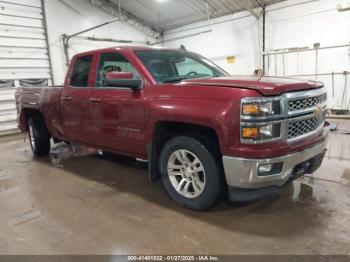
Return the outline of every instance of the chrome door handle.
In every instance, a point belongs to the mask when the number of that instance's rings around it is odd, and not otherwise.
[[[94,103],[98,103],[102,100],[101,99],[97,98],[92,98],[94,97],[90,98],[89,97],[89,102]]]

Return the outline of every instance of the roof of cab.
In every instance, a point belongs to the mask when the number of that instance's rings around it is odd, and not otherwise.
[[[141,46],[140,46],[115,46],[117,47],[112,47],[100,49],[97,49],[79,53],[73,56],[78,56],[89,55],[98,52],[111,52],[121,50],[127,50],[136,51],[155,50],[166,50],[181,51],[181,49],[170,48],[162,47]]]

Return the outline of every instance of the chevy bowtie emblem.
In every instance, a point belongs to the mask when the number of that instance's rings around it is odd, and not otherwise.
[[[322,105],[318,105],[314,111],[314,114],[317,119],[321,119],[323,116],[323,107]]]

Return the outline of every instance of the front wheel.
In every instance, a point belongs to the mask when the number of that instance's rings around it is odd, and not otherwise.
[[[48,154],[50,150],[50,136],[47,130],[44,122],[41,118],[37,117],[33,117],[28,119],[28,132],[29,140],[32,151],[34,155],[39,156],[43,156]]]
[[[172,139],[166,143],[162,150],[160,157],[160,167],[162,182],[165,189],[172,199],[177,203],[193,210],[206,210],[215,204],[221,195],[223,186],[220,163],[214,151],[209,151],[206,145],[191,137],[184,136],[180,136]]]

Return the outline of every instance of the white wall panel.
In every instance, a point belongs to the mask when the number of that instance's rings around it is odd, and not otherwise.
[[[15,89],[10,89],[0,88],[0,134],[4,133],[4,132],[8,133],[9,131],[14,132],[18,131],[17,130],[17,123],[16,119],[17,117],[15,105],[14,101],[14,97]]]
[[[0,81],[9,80],[13,80],[16,87],[20,86],[20,80],[44,78],[45,79],[51,79],[48,50],[46,42],[45,27],[42,5],[40,0],[33,0],[25,1],[14,0],[10,1],[0,1]],[[16,115],[14,97],[15,90],[0,85],[0,133],[16,130]]]
[[[1,12],[0,13],[0,80],[9,79],[24,79],[28,77],[28,69],[35,74],[38,70],[38,74],[33,77],[36,78],[47,77],[50,73],[48,54],[46,43],[42,11],[41,6],[41,2],[38,0],[25,2],[25,4],[31,3],[38,8],[14,5],[0,1]],[[25,16],[36,18],[32,19],[21,18]],[[23,2],[15,1],[11,3],[16,3],[23,4]],[[33,26],[40,28],[27,28]],[[42,74],[43,69],[45,69],[44,74]],[[22,75],[22,69],[24,70]]]
[[[333,45],[342,45],[350,43],[350,11],[340,13],[336,9],[336,5],[347,1],[339,0],[288,0],[267,7],[266,22],[266,44],[267,50],[295,47],[308,47],[312,48],[314,43],[320,43],[322,47]],[[261,67],[260,59],[261,55],[261,40],[259,43],[257,20],[245,12],[211,20],[211,26],[206,22],[197,23],[171,30],[166,32],[165,37],[168,41],[175,38],[181,38],[187,35],[194,35],[174,41],[164,42],[167,47],[179,47],[182,43],[189,50],[198,52],[214,61],[233,75],[252,75],[254,69]],[[315,52],[312,51],[275,57],[270,57],[269,62],[266,58],[267,74],[281,76],[312,74],[316,72],[315,57]],[[350,47],[320,50],[318,58],[318,73],[325,73],[350,71]],[[336,74],[334,81],[335,94],[333,98],[332,85],[332,76],[319,76],[318,80],[323,81],[329,91],[329,107],[338,106],[343,95],[345,76]],[[236,64],[227,64],[225,56],[236,55]],[[348,103],[350,98],[350,75],[348,81],[348,91],[344,100]],[[207,30],[212,30],[213,33],[197,34]],[[307,79],[316,79],[316,76],[308,76]]]
[[[283,48],[298,47],[308,47],[312,48],[314,43],[320,43],[321,47],[350,44],[350,12],[337,12],[336,5],[343,2],[342,0],[324,0],[312,1],[290,0],[285,2],[274,5],[268,7],[267,20],[267,46],[270,50]],[[340,48],[319,50],[318,55],[317,72],[320,74],[336,72],[350,71],[350,47],[344,47]],[[316,74],[316,51],[309,51],[307,52],[293,53],[286,55],[284,59],[285,69],[284,73],[280,70],[277,75],[294,75]],[[347,108],[350,95],[350,75],[348,78],[348,90],[342,106],[340,102],[343,96],[346,77],[343,75],[334,75],[334,97],[332,90],[332,75],[328,76],[318,76],[317,79],[323,82],[328,90],[329,102],[329,107],[338,107]],[[275,76],[275,65],[276,59],[272,56],[268,73]],[[277,64],[279,69],[283,68],[283,55],[277,55]],[[315,75],[300,78],[316,79]]]
[[[242,12],[211,20],[211,26],[207,21],[193,24],[169,31],[165,32],[165,39],[170,41],[165,41],[165,46],[178,48],[183,44],[188,50],[197,52],[213,61],[231,74],[238,75],[243,75],[252,74],[259,65],[259,57],[260,55],[258,51],[259,39],[257,32],[258,24],[256,19],[247,12]],[[227,56],[235,56],[237,61],[233,64],[228,64],[226,60]],[[212,33],[195,34],[212,29]],[[181,38],[185,36],[190,36],[185,38],[173,41],[171,39]]]
[[[76,0],[72,1],[66,0],[45,0],[48,32],[53,66],[53,71],[55,78],[55,83],[59,85],[63,84],[66,71],[66,63],[62,38],[63,34],[69,35],[94,26],[98,25],[116,18],[106,13],[90,3],[86,0]],[[122,22],[115,22],[108,25],[83,34],[83,36],[92,36],[102,38],[110,38],[126,40],[143,41],[156,41],[152,37],[148,37],[144,32],[138,30],[133,27]],[[70,41],[69,54],[70,58],[75,54],[79,52],[120,45],[126,45],[113,42],[97,42],[82,40],[78,38],[74,38]]]

